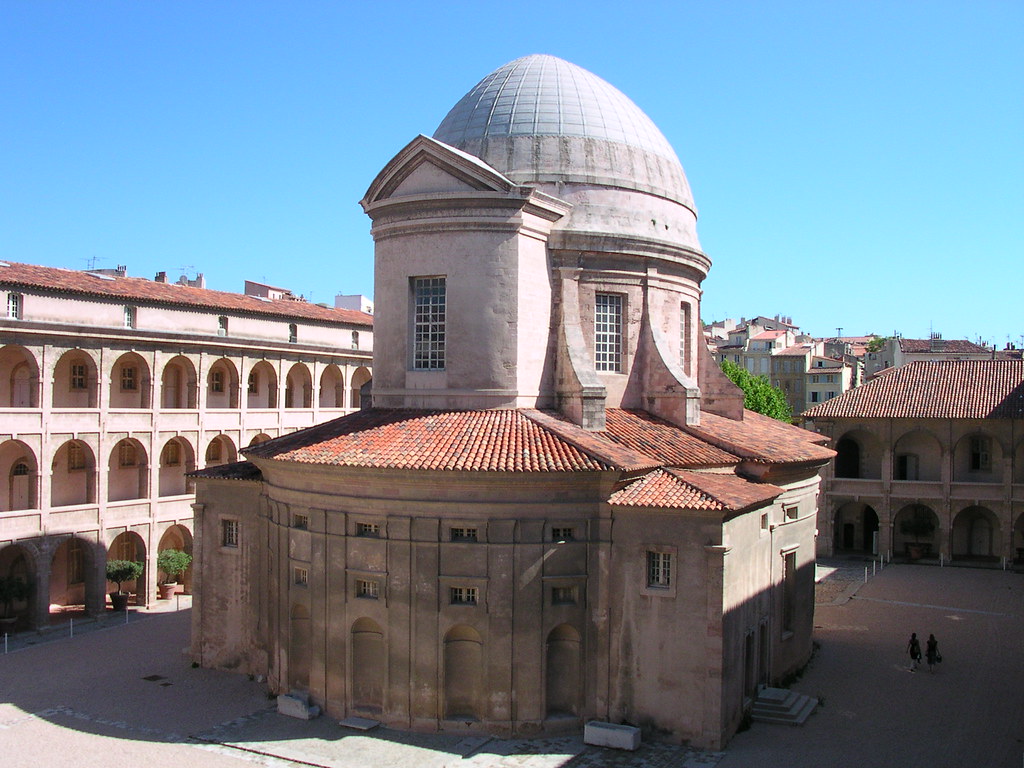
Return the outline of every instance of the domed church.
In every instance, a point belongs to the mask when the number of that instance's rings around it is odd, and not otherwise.
[[[246,461],[194,473],[197,483],[192,656],[200,665],[265,675],[273,693],[302,692],[333,717],[366,716],[397,728],[526,736],[576,729],[591,719],[632,724],[665,738],[718,749],[732,736],[759,689],[803,665],[811,654],[818,471],[833,455],[819,436],[742,409],[742,394],[723,376],[707,351],[700,320],[701,284],[711,265],[696,236],[696,208],[681,163],[661,132],[629,98],[594,74],[553,56],[532,55],[510,62],[480,80],[449,112],[432,136],[418,135],[381,170],[362,199],[375,243],[375,340],[373,376],[357,413],[245,449]]]

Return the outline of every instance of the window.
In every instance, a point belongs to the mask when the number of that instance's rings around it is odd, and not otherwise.
[[[450,540],[454,542],[474,542],[478,541],[477,528],[455,527],[450,528]]]
[[[650,588],[667,588],[671,586],[671,554],[662,552],[647,551],[647,586]]]
[[[970,470],[975,471],[991,471],[991,461],[990,440],[985,437],[972,437],[970,440]]]
[[[768,513],[762,513],[760,517],[760,526],[762,531],[767,531],[769,528],[769,517]]]
[[[446,277],[441,277],[413,278],[414,305],[413,340],[413,368],[417,370],[441,370],[445,368],[446,314]]]
[[[136,544],[130,536],[125,535],[118,538],[116,550],[116,558],[121,560],[134,561],[137,559],[137,551]]]
[[[918,480],[918,456],[911,454],[900,454],[896,456],[895,475],[894,480]]]
[[[356,579],[356,598],[379,600],[379,585],[377,581],[364,579]]]
[[[222,520],[222,547],[237,548],[239,545],[239,521],[235,520]]]
[[[679,350],[681,366],[685,369],[691,357],[689,345],[690,339],[691,311],[690,305],[686,303],[680,304],[680,350]]]
[[[181,454],[180,445],[176,442],[171,441],[164,447],[162,464],[165,466],[178,466],[181,462]]]
[[[303,530],[309,529],[309,519],[308,515],[295,513],[292,518],[292,527]]]
[[[811,376],[812,382],[812,383],[816,383],[814,384],[820,383],[820,375],[816,374],[815,374]]]
[[[124,306],[124,327],[132,329],[136,328],[137,310],[135,307],[129,306]]]
[[[133,444],[127,442],[123,442],[118,445],[118,458],[119,466],[124,467],[131,467],[136,465],[136,450]]]
[[[134,366],[123,366],[121,369],[121,391],[135,391],[138,389],[137,370]]]
[[[559,542],[574,541],[574,528],[570,527],[553,527],[551,533],[552,541]]]
[[[356,525],[356,535],[362,537],[379,537],[380,533],[380,525],[375,523],[370,523],[358,522]]]
[[[77,443],[71,443],[68,448],[68,470],[81,470],[86,468],[85,454],[81,445]]]
[[[618,294],[608,294],[598,293],[595,297],[595,364],[597,371],[621,372],[622,360],[621,338],[622,334],[622,296]]]
[[[9,293],[7,300],[7,317],[10,319],[22,319],[22,315],[23,295],[16,293]]]
[[[304,567],[294,567],[294,584],[301,586],[308,586],[308,569]]]
[[[210,391],[216,393],[224,393],[224,377],[222,369],[215,369],[211,371],[210,378]]]
[[[831,399],[835,397],[836,397],[837,393],[833,391],[830,391],[826,393],[826,398],[824,399]]]
[[[87,390],[87,376],[85,364],[79,363],[73,363],[70,367],[70,390]]]
[[[794,520],[798,518],[798,505],[784,505],[783,509],[785,518],[788,520]]]
[[[477,587],[470,587],[454,586],[449,588],[450,599],[450,603],[454,605],[477,605]]]
[[[352,331],[351,336],[351,345],[352,349],[359,350],[359,331]]]
[[[290,343],[296,343],[298,334],[297,328],[297,324],[289,324],[288,329],[288,337]]]
[[[218,336],[228,336],[228,318],[225,316],[219,316],[218,319]]]
[[[67,579],[69,584],[79,584],[84,582],[84,552],[81,540],[75,538],[71,538],[68,543],[67,560]]]
[[[810,396],[811,402],[814,403],[820,402],[820,393],[816,391],[811,391]]]
[[[552,588],[551,599],[552,605],[575,605],[577,602],[577,591],[575,586],[557,586]]]
[[[221,445],[219,439],[214,439],[209,445],[205,454],[207,462],[214,461],[219,461],[221,458]]]
[[[796,552],[784,553],[783,592],[783,607],[782,628],[784,633],[790,633],[794,632],[795,616],[796,582]]]
[[[248,379],[247,390],[249,394],[257,394],[259,385],[258,378],[258,373],[254,371],[249,373]]]
[[[29,473],[29,469],[28,465],[24,462],[17,462],[12,468],[11,472],[12,476],[27,476]]]

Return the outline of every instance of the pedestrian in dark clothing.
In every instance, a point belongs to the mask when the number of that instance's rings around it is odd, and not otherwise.
[[[908,643],[907,649],[910,656],[910,671],[914,673],[922,657],[920,643],[915,633],[912,633],[911,637]]]
[[[934,634],[930,634],[926,644],[926,656],[928,667],[930,672],[934,672],[934,669],[939,657],[937,640],[935,639]]]

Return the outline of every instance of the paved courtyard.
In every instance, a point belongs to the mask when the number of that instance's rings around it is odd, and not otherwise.
[[[834,571],[820,588],[815,631],[820,650],[794,689],[822,698],[824,703],[802,728],[756,724],[733,739],[725,753],[706,753],[676,745],[645,744],[637,754],[584,747],[578,736],[524,741],[404,733],[381,728],[365,733],[345,729],[325,717],[306,723],[277,715],[262,686],[242,675],[191,668],[182,652],[188,641],[189,601],[162,604],[157,612],[135,614],[129,624],[77,625],[75,638],[19,636],[0,659],[0,759],[5,767],[50,765],[107,766],[111,761],[158,765],[180,761],[205,768],[298,765],[337,768],[705,768],[871,766],[975,766],[1020,768],[1024,755],[1024,576],[1000,571],[891,565],[864,584],[860,565]],[[904,646],[910,631],[937,636],[945,660],[936,674],[908,671]]]

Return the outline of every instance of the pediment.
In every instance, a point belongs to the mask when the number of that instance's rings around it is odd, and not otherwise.
[[[365,209],[372,204],[385,200],[400,197],[481,191],[507,193],[516,187],[514,183],[478,158],[434,139],[420,135],[399,152],[374,179],[360,203]]]

